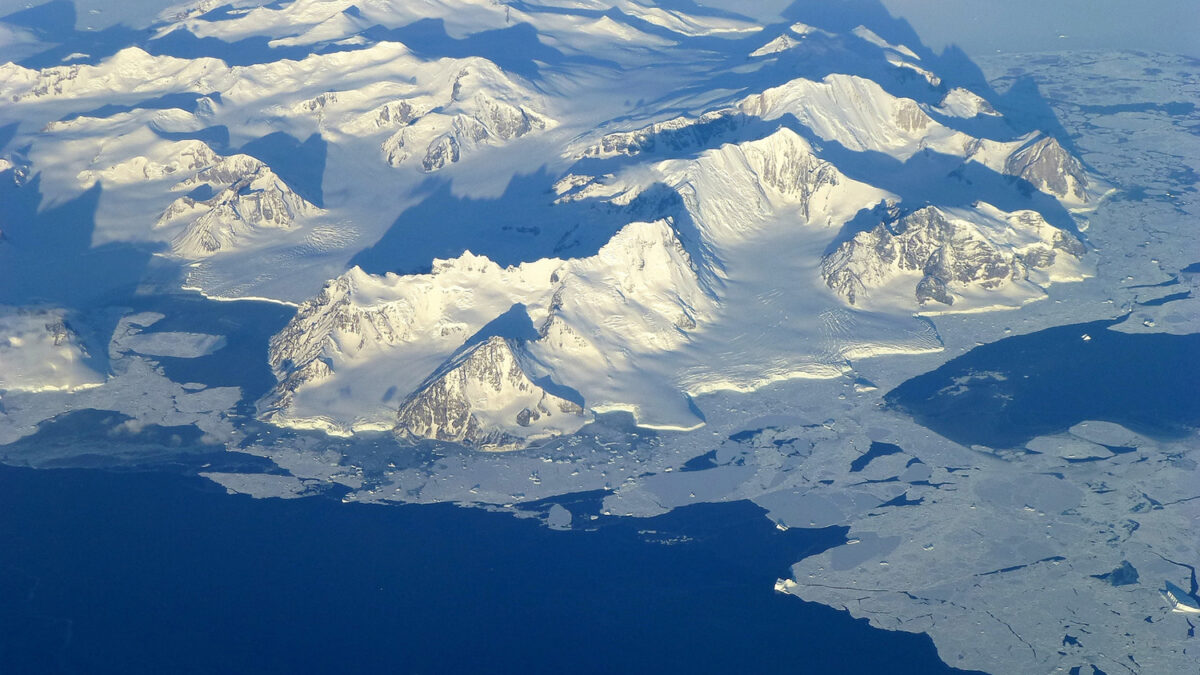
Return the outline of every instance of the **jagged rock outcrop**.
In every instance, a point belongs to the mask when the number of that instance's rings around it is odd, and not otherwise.
[[[745,144],[742,148],[749,166],[758,177],[762,185],[773,189],[790,201],[798,205],[806,221],[810,220],[814,211],[821,208],[813,203],[820,193],[834,189],[846,179],[834,165],[817,157],[808,143],[789,130],[781,130],[762,142]]]
[[[700,146],[725,133],[732,131],[745,124],[746,120],[734,109],[722,109],[703,114],[696,118],[679,117],[632,131],[616,132],[604,135],[595,143],[587,147],[580,153],[580,157],[608,157],[620,155],[630,156],[657,151],[677,151]]]
[[[386,380],[385,390],[396,386],[401,397],[414,390],[431,371],[481,327],[519,302],[535,303],[550,289],[552,273],[562,261],[550,260],[503,268],[485,257],[467,252],[455,259],[435,260],[431,274],[371,276],[356,266],[325,285],[318,295],[303,303],[291,321],[270,340],[268,359],[279,383],[259,407],[274,417],[288,418],[296,392],[353,370],[359,364],[375,362],[374,374]],[[425,358],[436,360],[418,373]],[[394,402],[387,405],[390,420],[395,409]],[[376,413],[364,410],[360,413],[369,417]],[[487,292],[475,291],[486,286]]]
[[[1038,189],[1070,203],[1083,204],[1091,200],[1088,190],[1089,181],[1080,161],[1072,155],[1053,137],[1043,136],[1030,142],[1010,155],[1005,164],[1005,173],[1025,179]]]
[[[588,420],[583,408],[577,403],[549,393],[530,378],[517,347],[505,338],[493,336],[464,350],[441,367],[422,387],[407,398],[397,412],[396,433],[402,437],[434,439],[459,443],[482,449],[505,450],[523,446],[540,439],[574,432]]]
[[[632,373],[640,354],[662,354],[687,343],[689,332],[708,321],[716,303],[668,222],[630,223],[594,256],[566,261],[549,259],[503,268],[484,257],[466,253],[456,259],[436,261],[431,274],[375,277],[355,268],[326,285],[319,295],[302,305],[290,323],[270,341],[269,359],[279,384],[258,405],[265,420],[292,426],[315,426],[340,432],[394,422],[399,407],[415,412],[415,396],[426,403],[443,390],[430,385],[452,370],[461,374],[483,372],[485,359],[517,360],[523,373],[537,363],[532,381],[545,374],[590,396],[576,385],[590,382],[606,368]],[[541,419],[562,413],[562,406],[552,398],[541,404],[526,399],[533,394],[516,384],[504,390],[526,402],[504,414],[517,419],[512,438],[530,438],[541,429],[558,429],[561,421]],[[418,423],[406,415],[406,436],[447,439],[468,429],[465,416],[434,420],[427,415]],[[493,321],[524,332],[525,342],[504,347],[463,347]],[[484,442],[483,436],[469,435],[464,442]],[[455,371],[465,362],[468,370]],[[497,397],[489,405],[502,405]]]
[[[433,172],[459,161],[467,153],[481,146],[501,144],[548,127],[547,119],[526,106],[511,104],[481,93],[464,102],[446,104],[460,111],[453,114],[429,113],[389,137],[383,144],[384,159],[393,166],[401,166],[411,158],[421,155],[420,164],[423,171]],[[405,125],[417,112],[413,107],[396,104],[390,113],[386,107],[378,113]]]
[[[187,195],[179,198],[164,210],[156,224],[157,229],[183,224],[182,230],[171,241],[172,251],[181,257],[193,259],[206,258],[222,250],[234,248],[264,230],[288,230],[296,226],[297,219],[321,214],[322,210],[302,198],[268,167],[257,159],[244,155],[235,155],[221,159],[179,184],[184,188],[198,188],[216,193],[202,200]]]
[[[641,182],[626,182],[618,174],[593,177],[573,174],[563,178],[554,188],[560,203],[594,198],[618,206],[629,205],[643,215],[681,209],[696,226],[699,239],[690,249],[704,278],[717,264],[710,259],[712,250],[743,240],[776,218],[817,228],[838,225],[858,211],[887,197],[891,194],[847,177],[830,162],[820,158],[813,146],[796,132],[784,126],[760,139],[727,143],[701,153],[696,158],[665,160],[650,167],[656,183],[648,186],[645,172],[635,176]],[[704,127],[681,127],[685,132]],[[657,142],[653,134],[645,142]]]
[[[413,320],[411,305],[403,301],[388,303],[357,303],[359,293],[370,294],[374,284],[372,278],[357,266],[327,284],[318,295],[302,304],[296,315],[281,331],[271,338],[268,351],[268,362],[279,383],[259,406],[269,420],[290,406],[296,393],[302,386],[322,382],[334,374],[333,357],[353,357],[361,351],[385,349],[410,339]]]
[[[749,391],[767,382],[839,372],[848,356],[930,349],[922,331],[904,328],[912,309],[988,308],[993,297],[1010,304],[1078,271],[1080,244],[1030,212],[938,207],[870,222],[867,209],[885,200],[905,207],[970,203],[972,186],[997,203],[1059,208],[1036,189],[1075,209],[1093,193],[1080,163],[1052,138],[1008,129],[988,101],[933,72],[944,65],[899,30],[814,13],[815,24],[759,26],[638,0],[583,14],[540,4],[453,0],[413,3],[304,0],[227,12],[198,8],[155,26],[152,43],[183,30],[207,44],[264,44],[278,51],[278,59],[189,58],[131,48],[94,55],[72,54],[59,66],[42,69],[0,64],[0,86],[15,125],[8,155],[20,175],[37,175],[44,204],[67,204],[83,187],[96,190],[91,245],[169,242],[176,256],[189,260],[186,284],[214,298],[260,297],[295,303],[325,285],[272,340],[268,359],[279,384],[258,403],[262,419],[343,434],[370,429],[498,447],[559,430],[565,390],[576,390],[592,411],[627,411],[647,426],[684,430],[702,422],[689,397],[724,389]],[[433,266],[429,274],[371,275],[351,266],[356,260],[380,270]],[[831,309],[865,318],[861,323],[825,321]],[[725,45],[681,36],[740,34]],[[843,243],[834,237],[863,223],[870,229]],[[849,312],[821,283],[850,303],[875,312]],[[505,396],[475,398],[498,380]],[[10,253],[25,245],[14,222]],[[462,250],[464,242],[510,266]]]
[[[931,206],[880,224],[869,231],[861,232],[839,246],[822,260],[821,274],[827,286],[851,304],[860,304],[874,292],[886,289],[893,291],[906,284],[912,284],[912,297],[919,306],[934,303],[948,306],[954,305],[957,293],[968,289],[997,290],[1015,281],[1029,281],[1029,270],[1051,270],[1059,263],[1077,259],[1084,254],[1083,245],[1072,235],[1050,225],[1035,211],[1007,213],[985,204],[978,204],[974,210],[946,210]]]

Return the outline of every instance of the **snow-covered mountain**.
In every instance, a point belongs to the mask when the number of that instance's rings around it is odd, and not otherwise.
[[[191,196],[200,193],[205,196],[196,197],[185,195],[172,202],[155,223],[155,228],[183,228],[171,241],[173,252],[182,257],[196,259],[208,257],[224,249],[235,248],[254,236],[271,229],[289,230],[297,226],[297,219],[318,214],[322,211],[298,195],[262,162],[245,155],[234,155],[218,159],[212,164],[178,185],[183,188],[192,188]]]
[[[524,400],[546,394],[549,408],[564,410],[565,400],[543,391],[542,377],[581,392],[593,409],[603,403],[617,405],[639,397],[640,383],[633,380],[639,361],[678,347],[714,305],[669,223],[630,223],[593,257],[571,260],[547,259],[506,268],[469,252],[454,260],[438,260],[429,275],[375,277],[355,268],[330,283],[316,298],[304,304],[289,325],[271,341],[270,359],[281,384],[259,405],[268,419],[285,424],[323,428],[337,433],[396,426],[396,405],[404,401],[399,430],[417,436],[423,428],[439,439],[512,446],[512,439],[499,443],[488,428],[467,427],[466,419],[495,420],[507,404],[502,402],[506,392]],[[462,393],[470,381],[502,371],[505,384],[485,401]],[[430,400],[453,400],[456,412],[438,423],[430,421]],[[533,437],[534,432],[563,428],[563,421],[550,416],[521,436],[506,430],[510,437]],[[501,353],[510,365],[485,368],[481,361]],[[628,379],[611,380],[611,373],[624,373]]]
[[[397,417],[396,430],[402,436],[459,442],[483,449],[502,450],[522,447],[529,442],[575,432],[586,420],[583,408],[577,403],[553,395],[531,380],[517,347],[504,337],[492,336],[485,341],[469,347],[446,363],[424,384],[401,404]]]
[[[1191,241],[1196,64],[1169,56],[1070,52],[983,59],[982,72],[955,48],[937,55],[877,0],[796,0],[767,25],[691,0],[189,0],[138,27],[85,30],[112,10],[65,21],[68,3],[37,3],[31,12],[0,9],[0,77],[0,462],[35,466],[196,464],[231,491],[293,498],[333,488],[347,501],[481,503],[586,529],[590,516],[650,516],[691,504],[752,500],[781,528],[847,528],[846,541],[795,565],[779,589],[850,611],[879,628],[928,632],[944,660],[963,669],[1186,671],[1187,626],[1153,590],[1163,579],[1187,589],[1197,472],[1191,436],[1153,438],[1117,425],[1128,411],[1085,387],[1047,422],[1063,428],[1019,443],[1013,434],[943,434],[960,415],[928,417],[892,394],[923,383],[970,413],[1016,409],[1047,367],[1079,358],[1084,380],[1127,353],[1139,374],[1168,372],[1131,344],[1181,345],[1200,323]],[[1144,390],[1187,401],[1139,375]],[[1008,344],[1036,357],[1003,359]],[[1105,176],[1126,188],[1109,201]]]
[[[417,63],[411,66],[419,74],[411,84],[387,80],[368,84],[362,88],[327,92],[291,105],[281,112],[287,115],[310,115],[316,118],[322,130],[350,136],[373,137],[384,131],[388,134],[380,146],[384,160],[394,168],[412,163],[426,172],[436,171],[461,160],[463,156],[482,146],[499,145],[553,126],[555,122],[542,111],[539,95],[486,59],[468,58],[455,60],[442,60],[433,64]]]
[[[824,258],[820,271],[828,286],[852,305],[903,307],[902,293],[908,292],[918,308],[951,307],[958,301],[993,302],[995,307],[1016,306],[1041,297],[1044,286],[1053,282],[1078,281],[1087,274],[1080,262],[1085,250],[1081,242],[1071,234],[1050,226],[1036,211],[1008,213],[982,202],[969,209],[925,207],[855,235]]]
[[[97,63],[34,69],[11,64],[0,65],[0,90],[10,102],[0,113],[0,120],[20,122],[22,135],[8,147],[26,147],[42,193],[61,202],[85,188],[101,188],[93,242],[152,242],[183,258],[205,262],[190,270],[187,285],[219,297],[249,295],[298,301],[314,293],[330,275],[325,266],[269,269],[264,260],[315,254],[334,258],[342,268],[357,252],[379,238],[396,217],[395,210],[375,208],[378,203],[402,204],[428,173],[443,170],[480,151],[538,135],[556,126],[545,97],[530,82],[482,57],[422,58],[400,42],[378,39],[351,51],[313,52],[297,60],[281,59],[235,66],[209,57],[184,59],[130,46]]]
[[[841,376],[849,359],[938,349],[937,335],[911,315],[1014,307],[1043,297],[1047,285],[1086,278],[1091,262],[1071,215],[1094,206],[1106,188],[1052,134],[1006,119],[993,100],[887,25],[861,26],[832,11],[766,28],[730,14],[629,0],[505,4],[471,0],[414,3],[294,0],[184,6],[164,14],[141,44],[56,66],[0,65],[0,125],[19,123],[0,160],[32,176],[47,204],[66,203],[87,189],[95,196],[90,245],[139,245],[183,261],[182,286],[224,299],[251,297],[298,304],[294,318],[270,342],[269,361],[278,383],[257,405],[263,420],[340,434],[372,429],[490,448],[508,448],[576,430],[595,413],[624,409],[647,427],[687,429],[705,422],[691,397],[724,389],[747,391],[784,379]]]
[[[786,125],[797,122],[795,126],[819,141],[829,141],[855,153],[882,153],[906,163],[918,152],[932,152],[973,162],[993,171],[1026,180],[1036,189],[1056,197],[1071,206],[1084,206],[1098,198],[1079,160],[1071,156],[1054,138],[1034,132],[1006,141],[974,137],[935,120],[930,113],[963,118],[997,114],[986,101],[961,87],[946,92],[937,105],[922,104],[912,99],[894,96],[868,78],[834,73],[818,81],[800,78],[745,98],[728,107],[708,111],[693,118],[679,117],[634,130],[607,134],[578,154],[582,157],[608,157],[701,147],[710,140],[733,137],[738,130],[765,120],[781,120]]]
[[[531,300],[548,295],[554,271],[562,261],[550,260],[503,268],[486,258],[468,252],[455,259],[435,261],[431,274],[372,276],[355,267],[328,284],[317,296],[302,305],[293,320],[270,342],[270,361],[280,383],[260,406],[267,418],[285,424],[317,427],[341,433],[367,428],[388,429],[394,427],[397,406],[475,334],[496,318],[510,312],[535,317],[545,313],[545,298],[540,305]]]

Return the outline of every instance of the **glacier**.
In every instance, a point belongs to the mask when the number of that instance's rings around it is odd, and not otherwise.
[[[938,55],[874,3],[796,3],[774,24],[682,3],[594,0],[535,2],[241,1],[186,3],[151,18],[133,43],[42,54],[35,34],[0,20],[0,341],[0,461],[50,468],[105,455],[114,464],[219,451],[268,458],[277,473],[203,472],[232,492],[288,498],[339,490],[349,503],[467,503],[512,511],[575,491],[602,490],[601,511],[542,514],[554,528],[582,528],[593,515],[645,517],[697,502],[754,500],[780,528],[847,526],[851,542],[797,562],[775,589],[842,609],[886,629],[928,633],[950,666],[1035,672],[1084,667],[1170,672],[1188,665],[1183,623],[1149,584],[1114,587],[1098,577],[1128,562],[1146,578],[1187,587],[1185,571],[1161,558],[1195,559],[1195,436],[1162,438],[1094,418],[1008,448],[960,445],[884,404],[884,393],[981,345],[1066,324],[1113,321],[1105,330],[1144,335],[1194,335],[1200,322],[1192,231],[1197,164],[1195,63],[1161,54],[1068,53],[963,63],[952,50]],[[93,411],[100,431],[76,444],[29,444],[47,430],[83,423]],[[971,396],[1003,373],[966,375],[954,390]],[[168,449],[138,442],[150,429],[178,442]],[[862,464],[876,442],[901,449]],[[707,456],[710,469],[682,470]]]

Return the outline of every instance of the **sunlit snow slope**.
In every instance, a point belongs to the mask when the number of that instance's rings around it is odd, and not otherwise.
[[[1092,265],[1079,214],[1093,207],[1106,190],[1053,135],[1005,117],[956,70],[885,25],[864,28],[835,11],[817,11],[803,22],[761,27],[729,13],[664,8],[634,0],[502,4],[485,0],[435,0],[419,3],[294,0],[290,2],[183,5],[162,15],[143,43],[107,53],[71,55],[65,64],[11,63],[0,66],[0,128],[14,128],[0,161],[9,180],[38,186],[45,209],[88,193],[97,201],[89,245],[134,244],[182,267],[178,285],[219,299],[260,298],[298,305],[296,316],[271,341],[269,359],[278,384],[257,405],[263,420],[344,435],[368,429],[502,450],[576,431],[599,413],[628,410],[643,427],[691,430],[705,422],[691,397],[719,390],[749,391],[785,379],[838,377],[863,357],[940,350],[939,337],[919,315],[1015,308],[1042,298],[1048,285],[1087,278]],[[8,377],[70,388],[96,381],[76,353],[55,342],[56,376],[38,379],[25,365]],[[13,343],[6,355],[36,348]]]

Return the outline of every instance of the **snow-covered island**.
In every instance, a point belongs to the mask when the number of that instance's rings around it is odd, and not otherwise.
[[[1182,672],[1191,666],[1199,508],[1196,419],[1158,433],[1099,406],[1010,442],[986,443],[983,407],[1014,407],[1034,356],[1120,370],[1093,355],[1114,338],[1187,346],[1200,330],[1200,255],[1195,250],[1200,68],[1185,59],[1153,54],[1053,54],[970,63],[954,51],[936,55],[906,25],[869,1],[847,13],[800,1],[786,22],[764,26],[730,13],[632,0],[532,3],[450,0],[404,3],[298,0],[264,3],[184,4],[156,18],[135,43],[50,63],[22,57],[0,65],[0,462],[42,467],[227,453],[262,459],[272,472],[201,469],[231,492],[292,499],[338,490],[345,502],[483,504],[567,530],[606,515],[644,518],[700,502],[754,501],[779,528],[847,527],[846,543],[796,562],[775,589],[867,618],[876,628],[929,633],[947,665],[993,672]],[[896,403],[890,391],[946,369],[948,380],[929,397],[937,413],[971,415],[980,435],[968,440]],[[402,29],[435,17],[454,50],[404,44]],[[603,494],[598,512],[549,502],[588,490]],[[1017,355],[986,368],[958,367],[992,347]],[[245,49],[199,56],[172,46],[192,43]],[[1082,324],[1068,342],[1043,331]]]

